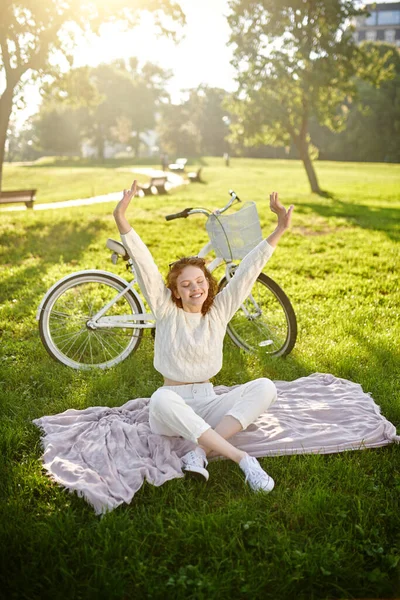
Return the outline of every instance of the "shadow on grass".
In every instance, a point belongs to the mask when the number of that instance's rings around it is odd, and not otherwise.
[[[18,297],[22,306],[28,307],[37,298],[38,290],[41,286],[41,282],[48,269],[58,263],[77,263],[93,241],[98,239],[99,232],[105,225],[99,218],[86,223],[79,223],[71,221],[64,221],[50,225],[44,225],[39,221],[27,227],[23,238],[20,233],[13,230],[5,231],[0,237],[0,246],[2,247],[3,265],[9,267],[9,275],[2,278],[0,301],[5,301],[13,297]],[[19,264],[23,266],[16,276],[14,267],[18,268]],[[75,269],[71,264],[71,273]],[[25,263],[31,262],[35,263],[30,265]]]
[[[204,185],[208,185],[209,182],[204,180],[205,179],[201,179],[201,180],[193,182],[190,182],[191,187],[192,186],[197,184]]]
[[[335,197],[334,193],[330,192],[326,190],[322,190],[318,193],[315,194],[317,195],[324,198],[331,199],[335,199]]]
[[[313,211],[326,218],[335,217],[344,219],[351,224],[366,229],[376,231],[381,231],[387,234],[389,238],[396,242],[400,240],[400,209],[396,208],[375,207],[370,207],[366,205],[356,204],[349,202],[345,202],[333,194],[327,192],[323,197],[327,199],[326,203],[301,202],[298,208],[301,212],[301,207],[308,207]]]
[[[366,353],[367,359],[360,364],[356,361],[352,361],[350,356],[341,367],[342,377],[353,380],[363,385],[365,391],[370,392],[375,400],[383,409],[387,418],[400,428],[400,420],[399,390],[400,384],[400,352],[399,348],[383,341],[378,330],[376,338],[367,337],[363,332],[362,320],[349,323],[348,328],[349,335],[356,339],[359,345]]]

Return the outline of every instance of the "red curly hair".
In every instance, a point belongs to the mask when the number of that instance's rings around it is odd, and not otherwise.
[[[170,264],[170,270],[166,279],[166,286],[172,291],[172,299],[179,308],[182,308],[182,301],[175,296],[174,292],[177,292],[177,278],[186,266],[194,266],[202,270],[208,282],[209,286],[208,295],[202,306],[201,312],[204,315],[210,310],[218,290],[218,283],[214,276],[210,273],[206,267],[205,260],[196,256],[191,257],[184,257]]]

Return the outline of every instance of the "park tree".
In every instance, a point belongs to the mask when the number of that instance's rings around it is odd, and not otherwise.
[[[201,144],[200,133],[198,126],[189,109],[188,102],[178,104],[166,103],[161,109],[157,125],[157,132],[159,137],[159,141],[162,151],[167,153],[171,156],[183,155],[184,156],[194,156],[199,154],[201,150]]]
[[[45,88],[43,106],[41,112],[46,112],[47,105],[60,106],[74,110],[80,109],[80,114],[84,113],[84,119],[79,118],[81,139],[89,140],[97,149],[98,158],[103,160],[106,141],[114,140],[133,145],[135,156],[139,156],[140,133],[155,127],[155,114],[160,104],[169,98],[165,89],[166,83],[172,74],[151,63],[140,65],[134,57],[127,61],[120,59],[108,64],[101,64],[96,67],[83,67],[71,70],[57,78]]]
[[[163,32],[172,35],[174,21],[183,22],[183,13],[175,0],[90,0],[2,0],[1,5],[0,34],[0,80],[2,87],[0,99],[0,190],[7,132],[14,101],[27,79],[54,75],[57,71],[56,63],[62,55],[72,64],[72,53],[78,32],[92,32],[97,33],[102,22],[120,21],[128,28],[137,25],[140,14],[144,10],[152,12],[155,17],[155,22]]]
[[[198,126],[201,136],[201,153],[214,156],[222,155],[227,149],[227,145],[226,138],[228,134],[226,119],[229,118],[229,114],[224,104],[229,97],[229,93],[222,89],[201,85],[191,93],[189,100],[189,104],[193,113],[197,114],[197,120]]]
[[[358,47],[354,41],[350,24],[355,17],[366,12],[351,0],[230,0],[230,14],[228,18],[232,33],[231,42],[235,44],[234,61],[239,89],[231,108],[234,113],[231,138],[249,145],[266,144],[286,147],[294,145],[304,165],[312,192],[321,193],[312,159],[315,151],[310,138],[309,127],[311,118],[333,131],[344,129],[348,112],[345,103],[357,95],[356,77],[377,86],[390,75],[390,70],[385,67],[385,58],[373,48]]]
[[[80,153],[81,137],[82,128],[86,121],[85,116],[79,109],[75,109],[67,106],[46,104],[37,115],[32,118],[33,140],[34,149],[42,154],[51,155],[76,155]]]
[[[196,88],[187,90],[187,98],[179,105],[166,104],[161,111],[161,117],[158,127],[158,131],[162,148],[173,155],[182,154],[192,156],[200,154],[221,155],[227,150],[226,138],[228,134],[226,120],[229,116],[229,112],[225,107],[225,102],[230,94],[223,89],[210,87],[205,85],[201,85]]]
[[[315,138],[323,156],[334,159],[383,162],[400,162],[400,50],[392,44],[381,42],[365,42],[365,47],[374,47],[381,55],[386,57],[385,67],[390,67],[393,72],[393,77],[376,87],[362,80],[356,81],[358,100],[347,104],[349,110],[346,129],[338,134],[334,134],[325,128],[313,126],[312,137]]]
[[[131,120],[132,132],[134,132],[133,145],[135,156],[138,157],[140,148],[140,134],[147,130],[155,128],[156,124],[156,115],[164,104],[169,100],[169,95],[165,88],[173,72],[164,70],[160,67],[151,63],[146,63],[141,66],[135,59],[131,59],[126,67],[133,83],[133,94],[130,99],[131,105],[129,114],[127,116]]]
[[[78,93],[75,85],[71,85],[71,80],[75,81],[75,75],[82,75],[81,73],[75,74],[72,70],[64,77],[56,81],[51,91],[56,94],[57,101],[75,107],[81,106],[86,111],[86,119],[81,131],[82,137],[91,142],[97,148],[97,155],[100,160],[104,159],[105,144],[113,137],[112,130],[120,117],[128,117],[135,106],[133,82],[127,72],[123,70],[119,63],[102,64],[94,68],[85,68],[84,73],[87,77],[87,84],[86,89],[92,89],[93,91],[88,100],[86,91],[82,96],[79,89]]]

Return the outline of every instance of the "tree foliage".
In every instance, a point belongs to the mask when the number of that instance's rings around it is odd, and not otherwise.
[[[34,0],[2,0],[2,12],[0,24],[0,45],[2,56],[1,68],[6,72],[7,86],[18,82],[22,74],[28,70],[38,71],[47,74],[55,68],[51,58],[55,50],[60,52],[72,61],[72,44],[78,31],[92,31],[97,33],[101,24],[107,22],[118,21],[124,24],[127,29],[137,25],[141,10],[154,12],[156,21],[162,31],[173,36],[173,29],[166,29],[161,17],[166,14],[175,20],[183,20],[182,11],[176,2],[169,0],[114,0],[110,2],[103,0],[42,0],[38,2]]]
[[[161,31],[174,36],[174,22],[183,20],[183,14],[177,2],[173,0],[70,0],[2,0],[0,27],[0,73],[6,83],[0,97],[0,184],[7,130],[14,97],[20,88],[22,75],[29,74],[36,76],[53,75],[58,72],[56,57],[64,56],[72,65],[72,53],[77,33],[91,31],[97,33],[101,23],[119,21],[127,28],[133,27],[137,24],[141,11],[151,11]]]
[[[385,60],[373,47],[368,49],[355,45],[349,21],[365,11],[356,7],[352,0],[231,0],[229,22],[232,31],[231,40],[236,46],[234,60],[240,90],[232,107],[236,117],[233,127],[233,137],[249,144],[266,144],[286,146],[294,144],[305,166],[312,191],[321,192],[311,160],[312,147],[309,132],[309,125],[312,118],[333,131],[340,131],[345,125],[347,112],[341,108],[346,100],[356,96],[355,76],[377,86],[388,77],[388,69],[384,68]]]
[[[160,137],[160,144],[163,150],[174,156],[181,155],[193,156],[201,154],[207,155],[222,155],[227,149],[226,139],[228,132],[227,126],[224,120],[228,117],[229,113],[225,107],[225,103],[229,95],[225,90],[202,85],[189,91],[187,99],[179,105],[167,104],[162,107],[157,130]]]
[[[346,103],[348,114],[346,129],[338,134],[334,134],[325,128],[315,125],[312,129],[312,137],[320,149],[321,157],[336,160],[347,160],[385,162],[400,162],[400,50],[393,45],[379,42],[366,42],[366,46],[375,48],[381,55],[386,57],[385,67],[389,67],[393,72],[393,77],[376,88],[363,80],[356,80],[358,102]]]
[[[44,149],[46,154],[53,155],[73,155],[79,152],[81,124],[83,123],[83,115],[79,115],[78,111],[57,106],[52,108],[48,107],[41,111],[40,116],[34,120],[33,140],[34,149],[39,151]]]
[[[61,119],[60,126],[66,126],[70,121],[72,130],[79,129],[78,142],[75,146],[78,153],[82,140],[88,141],[97,148],[98,159],[104,158],[105,142],[115,141],[128,145],[133,145],[138,156],[141,132],[154,128],[155,124],[155,114],[160,104],[168,98],[165,87],[170,75],[157,66],[147,63],[140,67],[138,61],[132,58],[127,62],[119,60],[109,64],[102,64],[97,67],[85,67],[74,69],[59,77],[51,84],[46,86],[44,93],[44,101],[36,122],[36,130],[40,147],[45,151],[50,148],[63,148],[69,153],[67,141],[56,141],[57,131],[48,126],[51,122],[49,117]]]

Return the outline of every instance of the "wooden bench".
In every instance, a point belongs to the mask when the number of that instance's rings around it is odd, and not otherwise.
[[[168,193],[168,191],[166,188],[167,176],[156,176],[151,178],[149,184],[139,184],[138,186],[144,195],[158,194],[161,195]]]
[[[185,166],[187,162],[187,159],[185,158],[178,158],[175,163],[169,164],[168,166],[169,170],[174,171],[182,172],[185,170]]]
[[[193,172],[189,172],[187,175],[188,178],[191,183],[196,182],[202,182],[201,175],[202,167],[200,167],[197,171]]]
[[[26,207],[32,209],[34,203],[37,190],[33,189],[34,190],[25,190],[3,191],[0,192],[0,204],[17,203],[25,203]]]

